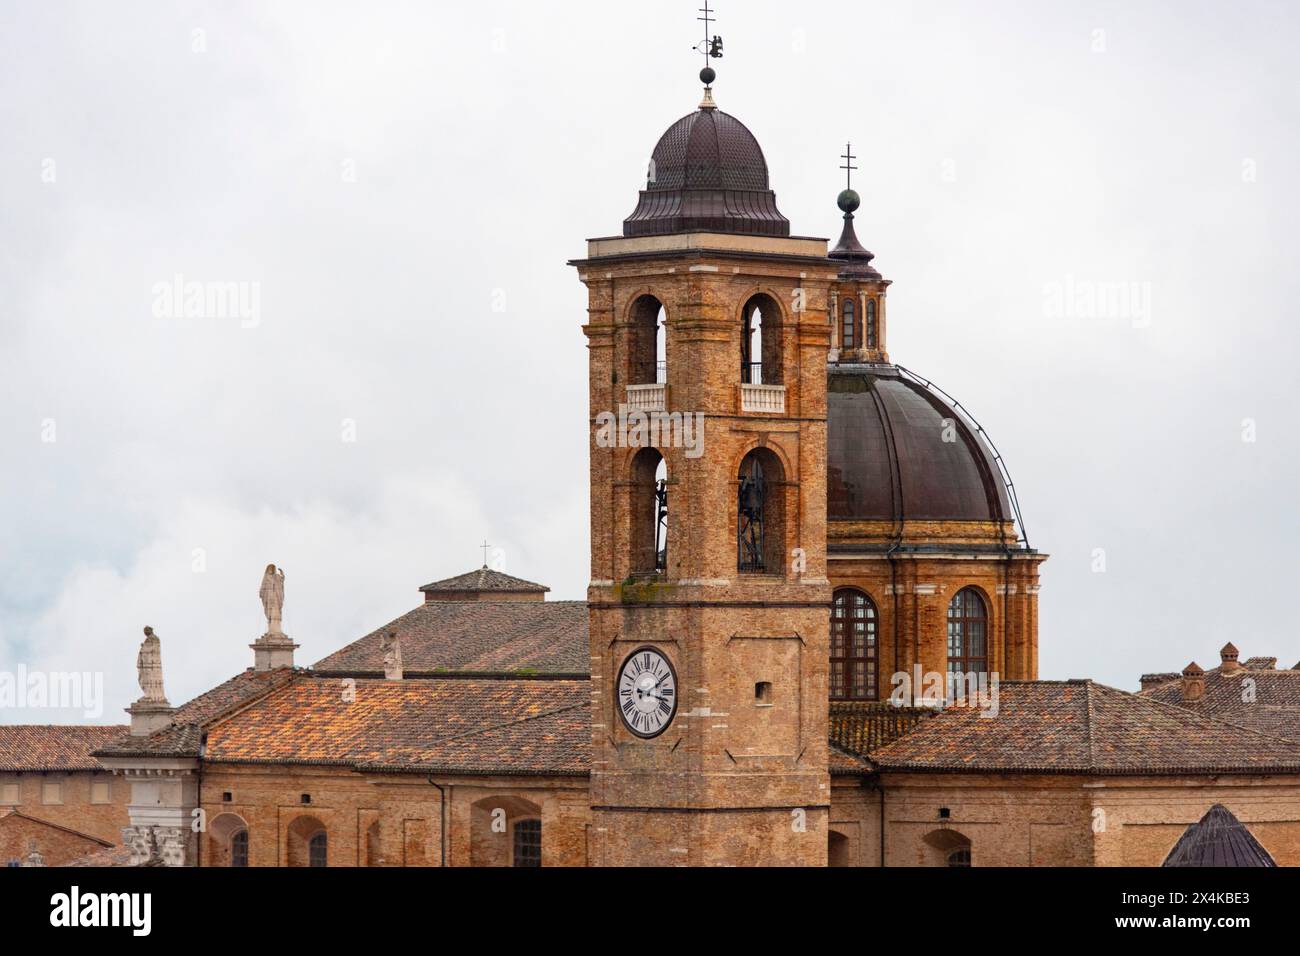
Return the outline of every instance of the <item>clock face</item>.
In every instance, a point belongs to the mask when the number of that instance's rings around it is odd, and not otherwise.
[[[643,647],[630,654],[620,668],[617,680],[617,705],[624,724],[634,735],[646,739],[656,737],[666,729],[674,717],[677,706],[676,681],[675,671],[665,655],[652,647]]]

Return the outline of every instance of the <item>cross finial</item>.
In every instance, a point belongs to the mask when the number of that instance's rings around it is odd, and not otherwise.
[[[711,24],[717,21],[711,15],[712,11],[707,0],[705,0],[705,6],[698,11],[704,14],[696,19],[703,23],[704,34],[702,42],[693,48],[704,56],[705,68],[708,69],[708,62],[710,58],[721,58],[723,54],[723,41],[720,35],[711,35],[710,30]]]
[[[711,44],[710,41],[710,25],[715,21],[711,14],[708,0],[705,1],[704,7],[699,11],[704,15],[696,19],[704,23],[704,36],[702,46],[696,48],[703,53],[705,60],[705,66],[707,66]]]
[[[853,160],[856,158],[852,152],[851,143],[846,143],[846,153],[841,156],[847,162],[839,168],[846,170],[846,188],[851,189],[851,172],[859,168],[853,164]]]
[[[480,546],[484,553],[483,567],[488,567],[488,551],[491,547],[485,538],[484,543]]]

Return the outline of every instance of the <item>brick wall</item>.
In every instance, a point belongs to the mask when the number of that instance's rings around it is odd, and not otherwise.
[[[12,807],[27,815],[75,829],[115,844],[121,844],[121,829],[129,824],[127,806],[130,795],[130,786],[124,779],[107,772],[75,771],[77,772],[43,774],[34,772],[0,774],[0,797],[4,794],[6,786],[16,784],[19,792],[18,802],[0,804],[0,808]],[[57,803],[46,803],[43,799],[43,784],[60,784],[61,800]],[[92,803],[93,784],[108,785],[108,803]]]
[[[543,866],[581,866],[587,863],[587,781],[583,778],[435,777],[442,793],[421,774],[366,775],[345,768],[210,766],[204,772],[202,799],[208,826],[202,842],[202,865],[228,865],[229,836],[239,828],[248,829],[250,866],[306,865],[306,841],[321,828],[327,833],[329,866],[438,866],[443,859],[443,818],[447,821],[446,855],[449,866],[512,864],[514,824],[523,819],[541,819]],[[310,804],[302,803],[302,794],[310,794]]]
[[[973,866],[1159,866],[1187,827],[1201,818],[1214,803],[1222,803],[1251,831],[1279,865],[1300,865],[1300,777],[1264,776],[1172,777],[1111,777],[890,773],[881,777],[885,792],[885,860],[891,866],[945,865],[947,853],[962,840],[969,841]],[[847,842],[840,846],[848,865],[879,866],[879,794],[851,778],[835,778],[830,828]]]
[[[46,866],[60,866],[87,854],[103,848],[103,844],[80,834],[16,814],[10,813],[0,817],[0,865],[5,865],[14,859],[25,862],[33,844],[39,850]]]

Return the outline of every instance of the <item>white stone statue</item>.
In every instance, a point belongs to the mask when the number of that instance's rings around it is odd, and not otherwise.
[[[264,574],[259,593],[268,623],[267,635],[283,635],[281,620],[284,601],[284,571],[269,563]]]
[[[401,680],[403,676],[403,670],[401,648],[400,642],[396,631],[391,631],[381,637],[380,647],[383,658],[385,677],[391,680]]]
[[[163,682],[160,641],[151,627],[145,626],[144,631],[145,638],[139,649],[137,660],[138,679],[143,695],[141,701],[166,703]]]

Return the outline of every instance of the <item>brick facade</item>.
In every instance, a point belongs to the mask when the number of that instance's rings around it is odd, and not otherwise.
[[[589,292],[592,582],[589,591],[592,670],[592,764],[593,861],[602,865],[824,863],[827,802],[826,690],[829,589],[825,570],[825,371],[829,339],[825,305],[831,272],[807,254],[817,241],[749,238],[726,249],[728,236],[593,242],[593,257],[576,265]],[[666,412],[704,415],[703,454],[661,442],[668,487],[667,568],[647,575],[636,559],[646,549],[634,460],[640,449],[600,446],[597,416],[618,411],[645,358],[637,320],[647,295],[665,311]],[[621,723],[612,690],[618,669],[628,652],[646,644],[664,652],[678,673],[679,707],[671,727],[654,740],[640,740]],[[737,501],[741,464],[752,450],[762,448],[769,484],[764,572],[737,571]],[[783,412],[745,412],[741,398],[742,327],[755,296],[762,305],[764,381],[784,386]],[[770,685],[771,698],[760,698],[759,684]]]

